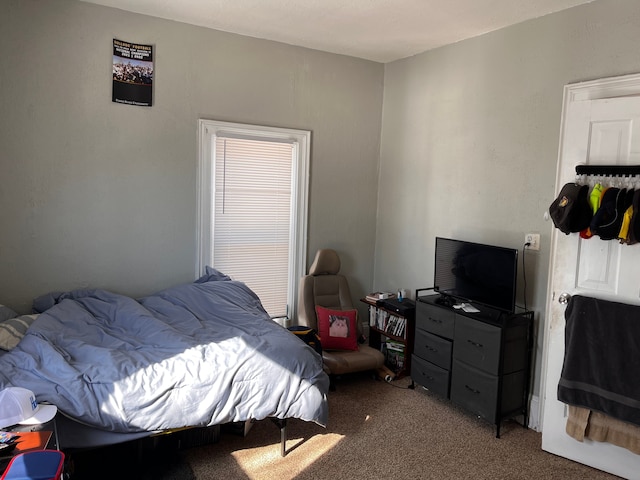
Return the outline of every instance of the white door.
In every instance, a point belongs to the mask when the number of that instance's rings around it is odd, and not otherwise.
[[[604,241],[596,237],[584,241],[577,233],[566,235],[554,228],[552,235],[552,244],[544,346],[545,365],[543,375],[542,449],[550,452],[626,478],[640,478],[640,456],[620,447],[587,439],[580,443],[565,433],[567,413],[566,406],[557,400],[557,388],[563,363],[564,345],[565,305],[558,302],[561,293],[578,294],[640,305],[640,245],[621,245],[616,240]],[[563,185],[576,179],[575,166],[579,164],[596,165],[640,165],[640,97],[619,95],[637,95],[637,83],[640,77],[633,76],[635,87],[618,90],[619,84],[610,91],[600,83],[588,94],[585,90],[571,91],[566,88],[556,189],[557,194]]]

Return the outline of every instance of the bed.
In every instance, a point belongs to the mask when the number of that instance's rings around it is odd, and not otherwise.
[[[330,380],[323,369],[321,356],[289,331],[271,320],[254,292],[244,285],[209,267],[204,276],[192,283],[175,286],[143,298],[136,299],[101,289],[89,289],[52,293],[34,300],[34,311],[23,338],[7,351],[0,350],[0,388],[19,386],[33,390],[38,400],[56,404],[64,421],[59,427],[61,449],[112,443],[168,430],[267,419],[282,421],[282,451],[284,455],[284,428],[287,419],[296,418],[326,426],[328,415],[327,394]]]

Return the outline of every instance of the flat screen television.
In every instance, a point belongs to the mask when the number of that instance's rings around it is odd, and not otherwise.
[[[476,303],[510,313],[515,312],[518,250],[514,249],[447,238],[436,237],[434,275],[434,290],[447,298],[451,297],[462,302]]]

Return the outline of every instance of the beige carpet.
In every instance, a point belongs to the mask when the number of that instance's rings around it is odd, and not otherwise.
[[[409,378],[388,384],[363,375],[340,378],[336,391],[329,393],[330,419],[326,429],[311,423],[289,420],[286,458],[280,457],[279,429],[269,420],[255,422],[246,437],[223,432],[219,443],[184,450],[183,457],[196,480],[219,479],[371,479],[375,478],[416,479],[612,479],[616,477],[548,453],[541,450],[541,434],[510,421],[503,423],[500,440],[495,438],[495,426],[474,417],[419,387],[414,390],[408,389]]]

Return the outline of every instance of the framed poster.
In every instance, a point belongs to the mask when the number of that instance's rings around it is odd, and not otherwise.
[[[153,60],[153,46],[137,44],[113,39],[113,78],[112,101],[118,103],[141,106],[152,106],[154,65]]]

